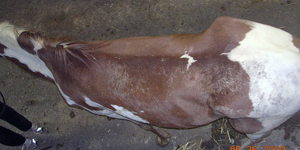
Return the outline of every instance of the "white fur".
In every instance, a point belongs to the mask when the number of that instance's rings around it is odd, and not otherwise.
[[[247,21],[246,23],[253,28],[246,34],[246,37],[241,41],[237,47],[230,52],[226,54],[230,60],[240,63],[243,69],[246,71],[250,78],[250,88],[249,97],[253,104],[254,109],[248,117],[259,118],[265,129],[256,134],[263,134],[263,133],[271,130],[288,119],[293,114],[299,110],[300,106],[300,57],[298,48],[293,45],[293,36],[285,31],[266,25]]]
[[[103,106],[102,105],[95,102],[90,99],[87,96],[83,96],[84,99],[86,103],[87,104],[92,107],[94,107],[99,108],[104,110],[97,111],[95,110],[91,110],[82,106],[80,106],[87,110],[91,112],[92,113],[105,116],[113,118],[120,119],[131,120],[129,119],[124,117],[118,114],[117,114],[111,110]]]
[[[37,41],[33,39],[31,39],[32,44],[33,42],[34,47],[34,51],[36,51],[36,52],[41,49],[43,48],[43,41],[39,40],[41,41]]]
[[[123,116],[131,119],[135,121],[138,121],[144,123],[149,123],[148,121],[143,119],[138,116],[137,116],[133,114],[137,112],[133,112],[129,111],[128,110],[122,107],[115,105],[110,105],[116,109],[116,113],[117,113]]]
[[[14,26],[6,22],[0,24],[0,43],[8,48],[4,49],[4,54],[0,54],[2,56],[6,57],[15,58],[21,62],[23,64],[27,65],[28,68],[33,72],[38,72],[49,78],[54,79],[52,74],[43,61],[36,55],[31,54],[26,51],[20,47],[17,41],[17,36],[21,33],[25,31],[24,29],[18,29]],[[38,43],[39,42],[34,42],[35,50],[41,47],[41,45],[36,43]]]
[[[194,63],[198,60],[196,60],[192,57],[186,52],[184,52],[186,53],[179,58],[187,58],[188,59],[187,70],[189,70],[189,68],[192,64],[193,63]]]

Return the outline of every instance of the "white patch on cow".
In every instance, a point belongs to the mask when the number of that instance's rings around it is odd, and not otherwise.
[[[100,104],[93,101],[86,96],[83,96],[84,100],[85,100],[86,104],[92,107],[94,107],[102,109],[103,110],[91,110],[82,106],[79,106],[91,112],[92,113],[100,115],[107,116],[113,118],[120,119],[131,120],[129,119],[124,117],[118,114],[117,114],[113,111],[108,108],[105,107]]]
[[[188,59],[187,70],[189,70],[189,68],[192,64],[193,63],[194,63],[198,60],[196,60],[187,53],[187,51],[184,52],[186,53],[179,58],[187,58]]]
[[[116,109],[116,113],[117,113],[123,116],[131,119],[137,121],[144,123],[149,123],[148,121],[143,119],[138,116],[137,116],[133,114],[137,112],[133,112],[129,111],[128,110],[122,107],[115,105],[110,105]]]
[[[101,108],[101,109],[104,108],[106,108],[102,106],[102,105],[95,102],[90,99],[86,96],[83,96],[84,99],[86,103],[87,104],[92,107]]]
[[[32,44],[34,45],[34,49],[33,50],[37,52],[39,50],[43,48],[43,41],[39,39],[38,41],[33,39],[31,39]]]
[[[263,118],[259,118],[258,121],[260,121],[262,124],[264,128],[263,129],[259,131],[254,134],[247,134],[248,138],[253,140],[258,139],[265,135],[266,132],[270,131],[275,128],[282,123],[283,123],[291,117],[292,115],[288,116],[275,116]]]
[[[293,45],[293,36],[285,31],[267,25],[246,21],[252,28],[246,35],[244,39],[239,43],[240,45],[235,48],[230,52],[226,54],[231,61],[239,62],[242,67],[250,77],[250,86],[249,97],[252,101],[254,110],[250,113],[248,117],[256,118],[260,118],[259,120],[265,128],[265,131],[271,130],[286,120],[293,114],[299,110],[300,106],[300,57],[298,48]]]
[[[8,57],[17,59],[20,63],[24,64],[33,72],[38,72],[42,74],[46,77],[48,77],[52,79],[54,79],[54,78],[51,71],[47,68],[46,64],[36,55],[33,55],[20,48],[21,49],[13,48],[6,48],[8,49],[4,49],[4,54],[0,54],[0,55],[4,57]],[[7,46],[6,44],[5,46]]]
[[[17,41],[17,35],[26,30],[20,29],[18,29],[14,26],[6,22],[0,24],[0,43],[7,47],[8,48],[4,49],[4,53],[0,55],[0,56],[14,58],[20,61],[20,63],[24,64],[33,72],[38,72],[49,78],[54,79],[52,74],[43,61],[36,55],[31,54],[26,51],[20,47]],[[39,48],[40,45],[34,43],[35,47],[35,48]]]

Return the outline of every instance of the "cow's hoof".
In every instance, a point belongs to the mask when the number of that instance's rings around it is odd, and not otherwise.
[[[163,139],[157,136],[157,141],[156,141],[158,146],[163,147],[169,144],[170,138],[171,137],[169,137],[165,139]]]

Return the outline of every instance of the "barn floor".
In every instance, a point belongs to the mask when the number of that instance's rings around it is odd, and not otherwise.
[[[52,36],[70,36],[80,40],[105,40],[137,36],[155,36],[182,33],[199,33],[207,29],[218,16],[231,16],[255,21],[274,26],[289,32],[300,38],[300,0],[294,0],[167,0],[93,0],[89,1],[83,0],[32,0],[23,1],[13,0],[7,1],[1,0],[0,5],[0,21],[8,21],[16,25]],[[214,149],[229,150],[231,145],[230,141],[238,145],[245,136],[232,130],[226,120],[219,120],[206,126],[189,130],[168,130],[173,134],[169,145],[165,147],[158,147],[155,142],[156,137],[152,134],[141,129],[132,123],[120,120],[109,120],[105,117],[94,115],[86,111],[70,107],[66,104],[54,84],[26,72],[4,58],[0,58],[0,89],[6,97],[7,104],[31,120],[43,123],[45,127],[44,133],[40,135],[35,135],[31,133],[23,133],[10,126],[6,122],[0,121],[1,125],[29,137],[36,137],[40,141],[37,149],[46,150],[103,150],[107,149],[114,150],[126,149],[131,150],[166,150],[181,149],[185,146],[191,149],[199,149],[200,145],[207,150]],[[272,132],[272,134],[256,145],[260,149],[267,149],[263,146],[285,146],[286,150],[300,149],[299,114]],[[9,147],[0,145],[0,150],[17,150],[21,147]]]

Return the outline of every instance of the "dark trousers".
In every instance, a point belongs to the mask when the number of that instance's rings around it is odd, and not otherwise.
[[[5,109],[3,113],[0,117],[0,119],[4,120],[10,124],[23,131],[26,131],[32,128],[32,123],[20,114],[10,107],[6,105]],[[18,146],[22,145],[25,141],[25,137],[12,131],[0,126],[0,143],[4,145],[11,146]],[[1,101],[0,104],[0,112],[4,107],[4,105]]]

